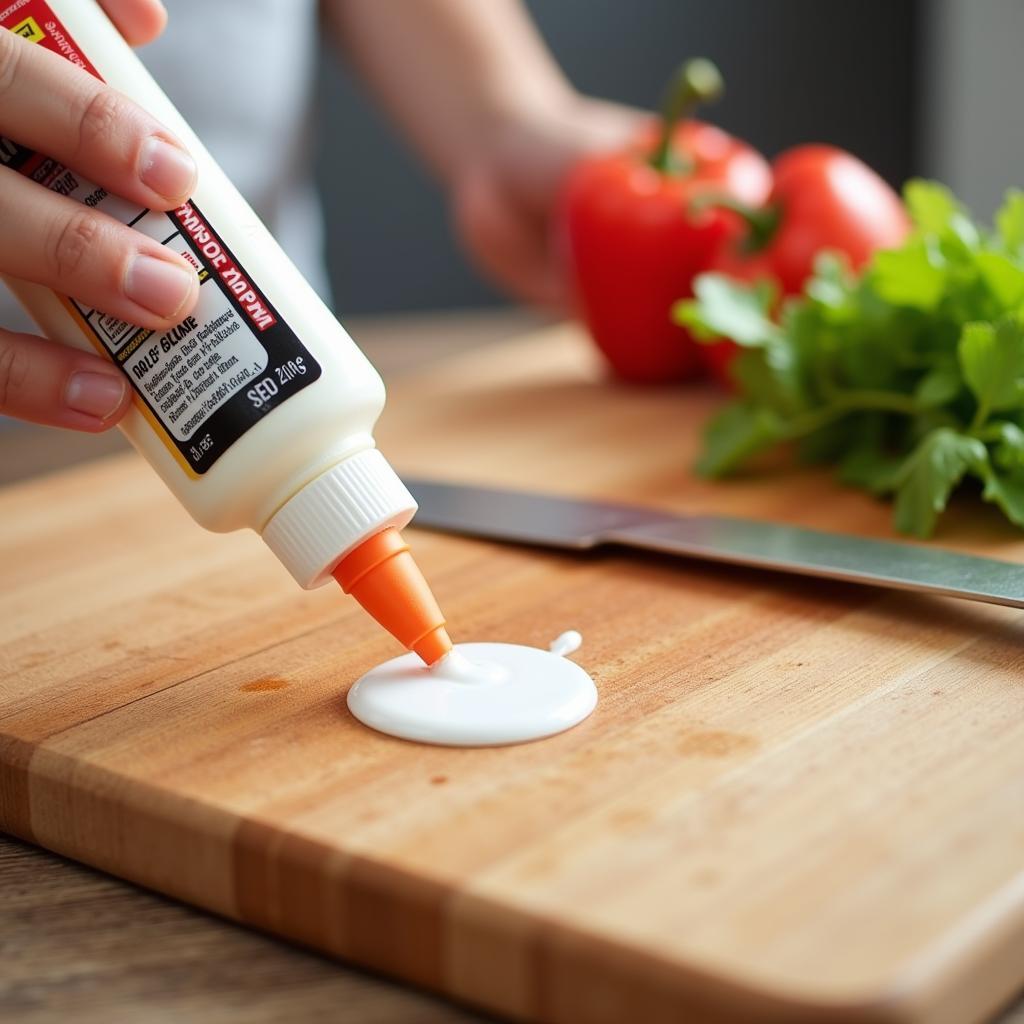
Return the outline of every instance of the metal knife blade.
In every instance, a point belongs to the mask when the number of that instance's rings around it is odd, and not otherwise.
[[[968,599],[1020,608],[1024,606],[1024,566],[993,559],[956,553],[940,548],[885,541],[729,517],[675,515],[641,507],[555,497],[547,495],[404,478],[420,507],[413,524],[420,527],[530,545],[579,550],[615,545],[784,572]]]

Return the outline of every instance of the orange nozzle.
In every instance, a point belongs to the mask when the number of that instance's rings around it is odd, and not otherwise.
[[[372,617],[407,648],[414,651],[428,665],[432,665],[452,650],[452,643],[445,628],[445,620],[433,595],[399,531],[390,527],[369,538],[343,558],[332,574],[346,594],[353,596]]]

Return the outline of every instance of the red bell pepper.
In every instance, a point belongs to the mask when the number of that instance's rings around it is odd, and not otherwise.
[[[773,163],[773,188],[766,206],[752,210],[727,198],[721,205],[738,214],[705,268],[746,282],[766,278],[776,282],[782,295],[799,294],[812,274],[817,253],[827,249],[843,255],[853,271],[859,270],[876,250],[900,245],[910,230],[909,218],[897,193],[866,164],[843,150],[824,145],[803,145],[784,152]],[[731,387],[729,367],[739,348],[729,340],[702,347],[702,355],[711,372],[723,383]]]
[[[569,172],[562,197],[559,222],[569,275],[579,312],[616,375],[633,382],[655,382],[686,378],[702,371],[700,347],[685,329],[670,322],[670,309],[678,297],[690,295],[692,278],[704,268],[729,227],[729,215],[693,201],[713,193],[756,207],[768,197],[771,182],[768,164],[755,150],[711,125],[681,118],[700,102],[715,98],[721,92],[721,78],[711,62],[700,60],[684,64],[667,96],[660,128],[654,124],[623,151],[584,159]]]

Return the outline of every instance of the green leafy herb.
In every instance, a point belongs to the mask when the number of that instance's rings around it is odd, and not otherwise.
[[[922,409],[941,407],[956,397],[963,387],[963,380],[957,365],[950,363],[939,363],[927,371],[918,381],[914,390],[914,399]]]
[[[882,301],[892,306],[913,308],[928,312],[934,311],[941,300],[946,286],[947,274],[942,255],[928,245],[926,239],[918,239],[901,249],[880,251],[875,256],[870,273],[873,289]]]
[[[997,505],[1012,523],[1024,528],[1024,475],[1004,475],[993,471],[987,474],[983,493],[984,499]]]
[[[965,379],[976,397],[978,403],[974,426],[984,422],[991,412],[1019,408],[1024,396],[1024,334],[1015,319],[1003,319],[999,323],[975,322],[964,325],[958,348],[959,358]]]
[[[1024,191],[1010,190],[990,232],[977,226],[949,190],[933,182],[911,181],[903,194],[916,230],[900,248],[877,253],[860,276],[851,274],[837,256],[822,253],[802,296],[786,301],[776,319],[777,295],[769,284],[745,285],[719,275],[702,275],[695,281],[695,298],[677,302],[673,316],[707,344],[728,336],[744,349],[731,367],[740,394],[709,423],[698,470],[708,476],[725,476],[781,442],[793,442],[801,458],[834,462],[843,482],[894,498],[895,527],[921,537],[929,536],[953,493],[966,477],[979,480],[983,498],[1000,508],[1010,521],[1024,528]]]
[[[760,282],[752,287],[737,284],[727,277],[716,275],[702,275],[696,282],[695,292],[699,305],[692,308],[683,305],[678,312],[678,321],[694,328],[706,338],[729,337],[741,346],[760,346],[776,338],[781,333],[770,317],[770,311],[778,294],[769,282]]]
[[[698,472],[711,477],[726,475],[737,467],[751,455],[779,441],[784,436],[779,419],[770,409],[735,402],[729,406],[708,425],[705,449],[698,464]]]
[[[1003,206],[996,216],[996,225],[1001,239],[1007,251],[1011,254],[1017,254],[1024,246],[1024,192],[1013,189],[1007,192]]]
[[[976,439],[956,432],[947,427],[940,427],[929,433],[909,455],[900,473],[895,505],[895,524],[901,531],[927,537],[932,533],[937,518],[945,508],[951,493],[969,469],[983,472],[987,462],[987,452],[983,443]]]

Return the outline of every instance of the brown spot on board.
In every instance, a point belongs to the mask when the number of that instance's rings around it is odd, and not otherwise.
[[[759,745],[753,736],[721,730],[709,730],[688,733],[683,736],[678,747],[678,753],[683,756],[714,758],[722,758],[754,749]]]
[[[239,691],[248,693],[257,692],[267,692],[280,690],[288,687],[289,683],[285,680],[277,678],[268,678],[270,677],[249,682],[239,687]]]
[[[430,778],[430,783],[433,785],[441,785],[446,784],[449,780],[446,775],[436,775]]]

